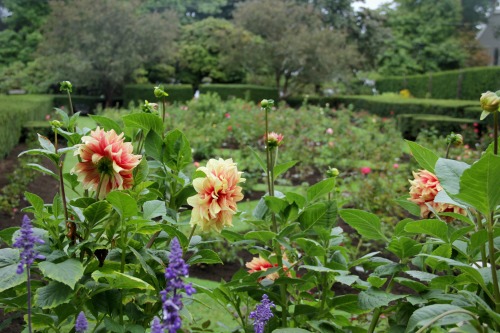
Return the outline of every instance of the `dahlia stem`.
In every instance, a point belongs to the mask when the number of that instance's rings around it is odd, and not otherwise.
[[[482,244],[480,247],[481,257],[482,267],[487,267],[487,258],[485,244]],[[478,231],[479,230],[485,229],[484,228],[482,221],[482,217],[480,213],[477,213],[476,215]]]
[[[488,246],[491,272],[494,296],[494,301],[497,314],[500,313],[500,291],[498,283],[498,279],[496,265],[495,255],[496,253],[494,241],[494,212],[491,212],[488,217],[487,233],[488,237]]]
[[[449,154],[451,146],[451,144],[452,146],[451,141],[447,146],[445,157],[447,159],[449,158]]]
[[[71,111],[70,116],[74,115],[74,111],[72,102],[71,95],[69,90],[67,90],[68,100],[69,98],[70,113]]]
[[[367,332],[369,333],[373,333],[378,323],[380,316],[382,313],[382,309],[383,308],[379,307],[375,309],[370,325]],[[394,279],[397,273],[394,273],[391,277],[391,279],[385,290],[386,293],[390,293],[395,282],[395,280]]]
[[[101,175],[96,191],[95,198],[95,200],[99,200],[99,196],[101,189],[104,177],[104,176]]]
[[[63,205],[64,214],[65,218],[65,223],[67,230],[67,237],[70,239],[72,243],[74,243],[76,239],[76,224],[73,222],[69,220],[69,216],[67,207],[67,203],[66,199],[64,182],[63,173],[63,160],[61,160],[59,164],[58,170],[59,174],[59,179],[60,193]]]
[[[188,239],[187,246],[188,248],[190,243],[190,242],[195,232],[197,225],[193,225],[193,226],[190,233]],[[187,248],[182,250],[184,251],[182,252],[186,252],[187,250]]]
[[[163,97],[162,102],[162,107],[163,105],[162,112],[162,120],[164,125],[165,125],[166,111],[166,101],[165,97]]]
[[[494,111],[494,155],[498,155],[498,112],[500,111],[496,111],[495,113]]]

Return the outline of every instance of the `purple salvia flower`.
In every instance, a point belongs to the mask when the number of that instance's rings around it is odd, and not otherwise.
[[[28,270],[35,260],[36,259],[45,259],[45,257],[41,255],[34,250],[35,243],[44,244],[44,241],[38,237],[33,233],[33,227],[30,219],[25,215],[23,219],[19,237],[17,237],[12,247],[23,249],[20,255],[21,260],[17,270],[17,274],[22,274],[24,271],[24,266],[25,264]]]
[[[265,293],[262,297],[261,303],[257,305],[255,311],[252,311],[249,316],[250,319],[254,319],[254,333],[264,333],[264,328],[267,323],[274,315],[271,310],[271,307],[275,307],[275,305],[268,297]]]
[[[158,317],[155,316],[151,325],[151,333],[164,333],[164,331],[162,327],[162,325]]]
[[[77,317],[75,325],[75,332],[78,333],[84,333],[88,328],[88,322],[85,315],[83,311],[81,311]]]
[[[183,281],[183,278],[188,276],[189,264],[188,266],[182,258],[183,253],[177,237],[172,240],[169,259],[169,263],[165,271],[166,286],[164,290],[160,292],[163,305],[163,322],[162,329],[169,333],[175,333],[181,328],[182,322],[179,312],[183,307],[181,290],[183,290],[187,295],[191,295],[196,292],[191,283],[188,284]]]

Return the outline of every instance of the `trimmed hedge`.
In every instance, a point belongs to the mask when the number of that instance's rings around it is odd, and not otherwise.
[[[150,102],[157,102],[158,99],[154,96],[154,86],[151,84],[136,84],[134,85],[126,85],[123,92],[124,102],[124,106],[126,107],[132,102],[142,104],[146,99]],[[167,98],[167,102],[183,102],[188,101],[192,99],[194,95],[191,85],[163,85],[163,87],[169,95]]]
[[[223,101],[232,98],[238,98],[253,102],[258,103],[263,99],[274,99],[275,101],[279,100],[279,94],[277,89],[273,87],[268,87],[255,85],[235,84],[211,84],[207,85],[201,85],[199,89],[201,93],[215,93],[219,95]]]
[[[71,97],[74,108],[76,112],[80,111],[82,114],[86,114],[91,113],[98,108],[99,105],[103,106],[105,101],[103,97],[92,96],[72,95]],[[65,110],[69,110],[69,103],[67,95],[53,95],[53,101],[54,107],[60,108],[64,107]]]
[[[21,136],[23,125],[29,121],[45,119],[45,116],[51,112],[53,105],[53,96],[47,95],[0,95],[0,159],[3,159],[18,143]]]
[[[496,66],[490,67],[479,67],[419,75],[392,77],[388,77],[377,80],[376,85],[377,90],[381,93],[390,92],[398,92],[404,89],[409,89],[412,95],[416,97],[423,98],[455,99],[466,100],[479,100],[481,93],[488,91],[497,91],[500,87],[500,67]]]
[[[427,129],[434,128],[440,132],[440,133],[461,132],[461,125],[466,124],[472,124],[478,122],[478,119],[456,118],[448,116],[421,114],[401,114],[397,116],[397,126],[405,139],[415,140],[422,129]]]

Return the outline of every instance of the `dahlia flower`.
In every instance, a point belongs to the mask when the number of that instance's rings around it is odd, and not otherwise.
[[[284,137],[282,134],[273,132],[269,132],[267,135],[267,143],[270,148],[279,147],[282,143],[282,141]]]
[[[270,268],[279,266],[276,264],[272,264],[267,260],[259,256],[260,257],[255,257],[249,262],[247,262],[245,266],[249,269],[248,273],[252,274],[253,273],[262,271],[266,271]],[[277,271],[266,276],[266,278],[273,281],[279,278],[279,274]]]
[[[407,199],[413,202],[420,206],[421,214],[420,214],[422,218],[428,218],[433,213],[430,207],[437,213],[448,212],[452,212],[464,215],[466,214],[465,210],[457,206],[445,203],[440,203],[434,202],[434,200],[439,191],[443,190],[437,177],[432,173],[426,170],[419,170],[419,172],[413,172],[414,180],[409,180],[411,185],[410,190],[410,198]]]
[[[80,144],[75,154],[80,156],[81,161],[70,171],[77,174],[79,180],[85,189],[91,189],[98,192],[98,198],[104,198],[111,191],[117,189],[121,190],[131,188],[133,184],[133,177],[132,170],[140,163],[141,155],[133,155],[133,145],[129,142],[124,142],[123,133],[118,136],[114,130],[105,131],[97,127],[90,135],[82,137],[82,144]]]
[[[226,226],[232,226],[232,218],[237,210],[236,202],[243,200],[242,188],[236,184],[246,181],[241,176],[242,172],[238,171],[236,165],[231,159],[226,160],[220,159],[210,159],[207,163],[206,167],[201,167],[196,169],[205,173],[206,177],[193,179],[193,185],[197,194],[187,199],[188,204],[193,207],[190,224],[192,226],[199,225],[204,232],[213,229],[219,232]]]

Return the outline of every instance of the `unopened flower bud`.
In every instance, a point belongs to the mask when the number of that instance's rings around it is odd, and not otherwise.
[[[60,83],[60,91],[65,91],[72,92],[72,85],[70,81],[63,81],[61,82]]]
[[[154,93],[155,97],[160,98],[166,97],[169,96],[160,86],[158,86],[154,88]]]
[[[141,108],[143,112],[148,113],[153,113],[158,110],[158,104],[156,103],[151,103],[146,100],[145,101]]]
[[[333,168],[329,167],[329,168],[326,172],[327,177],[332,178],[336,178],[339,174],[339,170],[337,168]]]
[[[269,132],[267,136],[267,143],[269,147],[269,148],[273,148],[278,147],[282,144],[282,141],[284,136],[281,134],[273,132]]]
[[[489,91],[487,91],[481,95],[480,101],[481,107],[484,111],[491,112],[493,112],[498,111],[500,104],[500,98],[496,93]]]
[[[458,147],[459,146],[463,144],[463,136],[460,134],[456,134],[452,132],[451,134],[447,136],[446,141],[447,144],[450,145],[454,145]]]
[[[261,108],[264,109],[268,108],[269,109],[273,107],[274,105],[274,100],[270,99],[269,100],[267,99],[263,99],[261,102]]]
[[[54,128],[58,128],[62,127],[62,123],[61,122],[57,120],[52,120],[54,121],[50,121],[50,125]]]

